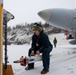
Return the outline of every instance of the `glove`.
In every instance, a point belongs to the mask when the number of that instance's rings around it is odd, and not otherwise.
[[[37,52],[36,50],[36,54],[39,55],[40,53],[39,49]]]
[[[35,55],[33,50],[30,55],[30,56],[34,56]]]

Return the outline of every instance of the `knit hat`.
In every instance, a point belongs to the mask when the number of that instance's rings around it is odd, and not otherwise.
[[[34,23],[33,28],[31,29],[36,30],[37,30],[41,32],[43,29],[44,28],[40,25],[42,24]]]

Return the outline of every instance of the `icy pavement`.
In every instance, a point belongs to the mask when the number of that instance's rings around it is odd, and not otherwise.
[[[50,72],[46,74],[49,75],[51,75],[49,74],[54,75],[76,75],[76,46],[74,45],[75,46],[71,45],[66,45],[68,46],[64,45],[58,45],[56,49],[55,47],[51,53],[52,57],[51,55],[50,60],[51,58],[50,63]],[[8,60],[10,63],[8,64],[12,64],[14,75],[39,75],[41,70],[43,69],[41,60],[40,62],[36,62],[35,65],[35,69],[28,71],[25,70],[25,67],[21,66],[18,64],[13,63],[13,61],[19,59],[20,57],[20,56],[24,55],[22,56],[27,56],[28,52],[28,50],[30,47],[30,45],[26,45],[28,44],[24,45],[20,46],[22,45],[12,45],[8,46]]]

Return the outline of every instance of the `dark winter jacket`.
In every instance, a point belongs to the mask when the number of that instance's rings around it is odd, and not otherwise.
[[[47,35],[47,34],[42,31],[39,36],[38,36],[34,34],[32,37],[32,44],[31,49],[35,51],[38,50],[41,52],[46,48],[49,48],[47,47],[51,46],[51,51],[52,49],[52,44],[51,44]]]

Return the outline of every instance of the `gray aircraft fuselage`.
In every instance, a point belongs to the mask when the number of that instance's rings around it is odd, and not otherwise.
[[[44,20],[52,25],[52,26],[56,27],[67,30],[69,31],[76,32],[76,10],[74,9],[60,9],[56,8],[58,9],[55,8],[53,9],[48,9],[38,12],[38,15]]]

